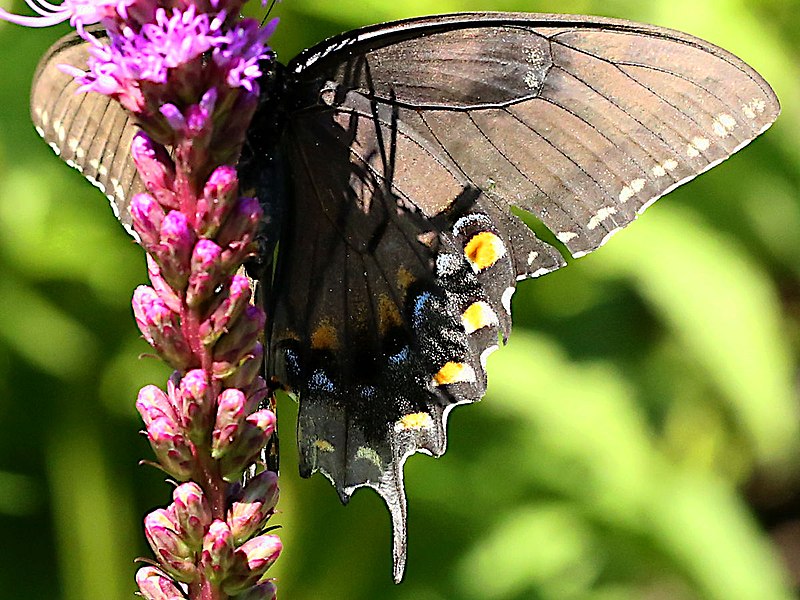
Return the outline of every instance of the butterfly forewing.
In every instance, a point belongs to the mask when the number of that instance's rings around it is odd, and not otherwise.
[[[58,68],[62,64],[85,70],[88,57],[88,44],[73,33],[56,42],[40,62],[33,79],[31,94],[31,116],[37,131],[63,160],[78,170],[94,185],[107,195],[116,216],[130,233],[130,216],[127,208],[132,195],[144,190],[130,155],[130,145],[137,128],[128,113],[115,101],[106,96],[78,92],[79,86],[72,76]]]

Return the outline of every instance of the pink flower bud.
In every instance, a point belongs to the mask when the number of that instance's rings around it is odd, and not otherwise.
[[[167,395],[161,389],[154,385],[149,385],[142,388],[139,393],[136,403],[136,407],[142,418],[147,428],[156,418],[165,418],[177,424],[178,420],[177,415]]]
[[[241,197],[236,202],[217,235],[219,245],[226,249],[225,260],[230,263],[240,263],[252,250],[250,245],[257,231],[263,215],[263,211],[257,199],[248,197]]]
[[[277,586],[271,581],[267,581],[249,589],[242,593],[236,596],[236,600],[274,600],[277,596]]]
[[[170,364],[177,369],[182,370],[192,361],[192,353],[181,331],[178,314],[172,311],[153,289],[147,286],[139,286],[135,291],[133,297],[133,305],[134,315],[140,330],[145,338],[159,353]]]
[[[196,307],[211,296],[227,273],[227,265],[221,261],[222,249],[213,240],[201,239],[197,243],[192,254],[189,281],[186,295],[187,303],[190,307]]]
[[[255,344],[262,333],[266,319],[264,312],[258,306],[248,305],[241,316],[232,327],[230,331],[220,338],[213,349],[214,361],[214,374],[218,377],[224,377],[229,375],[242,364],[251,353]]]
[[[188,482],[180,485],[173,490],[173,503],[171,507],[180,532],[187,546],[199,551],[205,533],[212,520],[211,510],[202,490],[199,485],[193,482]]]
[[[266,408],[252,414],[245,419],[245,423],[240,426],[233,440],[228,445],[221,454],[219,466],[223,479],[227,481],[234,481],[238,480],[246,467],[256,459],[274,431],[276,419],[274,413]]]
[[[176,479],[182,481],[189,479],[193,474],[195,462],[192,443],[184,437],[180,428],[177,423],[171,421],[167,418],[161,417],[153,420],[147,427],[146,432],[152,448],[162,468]]]
[[[148,252],[152,252],[157,248],[160,238],[160,230],[165,214],[163,209],[156,199],[148,194],[141,193],[133,196],[129,208],[132,219],[132,224],[140,239],[142,247]]]
[[[147,189],[158,201],[161,206],[169,208],[179,208],[173,189],[175,174],[175,166],[166,149],[161,144],[155,144],[151,138],[142,132],[137,132],[131,144],[131,155],[136,165],[138,171]]]
[[[186,129],[186,120],[178,107],[170,103],[166,103],[161,106],[159,110],[162,115],[166,120],[168,124],[174,131],[176,136],[181,136]]]
[[[152,566],[147,566],[138,570],[136,574],[136,582],[143,597],[147,600],[181,600],[185,598],[184,592],[166,573]]]
[[[223,589],[227,594],[238,594],[257,584],[259,580],[263,578],[270,566],[276,561],[282,550],[282,543],[277,535],[261,535],[246,542],[236,550],[235,559],[224,582]]]
[[[223,379],[223,384],[227,387],[233,387],[243,389],[248,397],[255,391],[264,388],[262,398],[265,397],[267,392],[265,382],[257,375],[261,372],[264,352],[263,345],[259,342],[255,343],[250,353],[241,360],[236,369]],[[261,381],[253,387],[258,376]]]
[[[218,398],[218,406],[216,419],[212,436],[212,457],[216,459],[220,458],[234,442],[238,432],[244,422],[246,415],[245,411],[247,402],[245,395],[238,389],[229,388],[223,391]]]
[[[217,340],[242,313],[250,301],[251,293],[249,281],[244,275],[233,275],[226,291],[218,305],[207,319],[201,324],[200,332],[203,343],[207,347],[213,345]]]
[[[190,259],[195,241],[195,236],[189,225],[187,218],[183,213],[173,210],[168,213],[163,219],[160,231],[160,242],[159,249],[154,255],[161,268],[162,276],[177,290],[182,290],[188,280],[190,269]]]
[[[198,232],[201,236],[210,238],[214,236],[227,215],[238,194],[238,179],[236,170],[233,166],[222,165],[213,172],[207,181],[202,196],[198,200],[196,214],[198,226]]]
[[[200,443],[206,439],[211,426],[212,417],[214,406],[209,396],[209,385],[207,373],[201,369],[193,369],[186,374],[180,383],[180,387],[177,393],[182,424],[193,441]]]
[[[228,570],[234,558],[234,550],[233,537],[229,527],[222,521],[216,520],[211,523],[203,541],[202,557],[201,561],[207,578],[214,583],[218,584],[226,578]]]
[[[150,254],[146,254],[147,265],[149,277],[153,288],[164,303],[175,313],[179,313],[182,308],[182,304],[181,300],[172,288],[166,281],[161,274],[161,269]]]
[[[227,515],[227,522],[234,536],[235,543],[240,544],[261,531],[273,513],[279,497],[278,479],[277,474],[270,471],[264,471],[249,481],[244,489],[232,503]]]
[[[170,511],[166,509],[157,509],[146,516],[144,521],[145,535],[154,553],[165,570],[177,580],[188,583],[193,581],[198,577],[195,564],[196,552],[188,546],[178,531],[179,527]]]

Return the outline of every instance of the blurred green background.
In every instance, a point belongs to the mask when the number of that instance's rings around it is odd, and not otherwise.
[[[798,404],[798,349],[800,345],[800,9],[796,0],[512,1],[411,0],[340,2],[285,0],[274,12],[283,19],[273,44],[283,60],[329,35],[374,22],[429,13],[489,9],[603,14],[681,29],[719,44],[744,58],[774,85],[785,111],[773,129],[741,153],[663,200],[604,249],[558,272],[520,286],[514,302],[516,328],[508,347],[489,360],[490,392],[480,405],[456,410],[451,418],[448,454],[440,460],[412,457],[406,469],[410,509],[409,560],[404,584],[391,584],[389,516],[375,493],[363,491],[344,509],[324,478],[298,479],[294,446],[295,404],[281,397],[282,491],[280,522],[286,550],[274,572],[284,599],[662,599],[775,600],[795,597],[800,577],[800,408]],[[151,455],[132,405],[139,386],[165,381],[165,368],[145,354],[129,309],[130,292],[146,277],[142,255],[114,219],[103,196],[53,156],[33,131],[28,115],[27,90],[38,57],[65,29],[36,31],[0,24],[0,513],[0,598],[91,600],[133,598],[134,557],[149,555],[139,525],[145,512],[168,501],[170,486],[156,470],[136,464]],[[20,4],[2,0],[3,7],[21,12]]]

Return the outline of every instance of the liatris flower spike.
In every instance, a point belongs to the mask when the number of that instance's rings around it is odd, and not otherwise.
[[[109,95],[129,110],[142,129],[134,138],[130,151],[146,190],[130,199],[131,225],[146,253],[151,286],[141,285],[133,295],[133,313],[143,337],[175,371],[163,390],[152,384],[141,389],[136,404],[160,468],[180,484],[173,490],[173,503],[146,516],[145,532],[158,564],[140,569],[136,577],[140,593],[149,600],[252,598],[274,598],[275,586],[265,575],[282,550],[279,537],[264,532],[278,499],[277,475],[265,470],[241,484],[243,472],[259,472],[258,456],[275,429],[275,413],[259,407],[269,392],[258,371],[264,352],[260,339],[266,319],[262,310],[252,304],[248,279],[238,273],[244,261],[253,255],[262,212],[258,199],[240,196],[236,165],[259,94],[260,61],[269,60],[266,42],[276,23],[261,27],[255,21],[239,18],[240,1],[67,0],[60,6],[29,1],[40,17],[15,16],[0,9],[0,18],[25,25],[42,26],[68,20],[91,47],[86,71],[65,67],[81,83],[81,91]],[[86,27],[98,23],[107,31],[105,37]]]

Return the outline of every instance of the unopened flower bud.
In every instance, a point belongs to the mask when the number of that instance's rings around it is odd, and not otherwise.
[[[136,165],[139,174],[146,188],[157,200],[163,207],[172,208],[179,208],[173,190],[175,175],[174,164],[167,151],[162,145],[154,143],[148,135],[140,131],[135,135],[131,145],[131,155]]]
[[[177,369],[182,369],[191,362],[192,353],[181,331],[178,314],[171,310],[152,288],[145,286],[139,286],[134,292],[132,304],[136,321],[143,336],[159,353],[170,364]]]
[[[154,251],[158,246],[160,239],[160,232],[162,223],[165,216],[164,210],[157,200],[149,194],[144,193],[140,193],[133,196],[130,203],[129,210],[132,220],[132,224],[134,229],[139,236],[143,248],[148,252]]]
[[[234,438],[221,453],[219,466],[223,479],[229,482],[238,480],[247,466],[257,459],[262,449],[274,432],[276,419],[274,413],[267,409],[263,409],[248,416],[238,430]]]
[[[223,584],[224,591],[229,594],[237,594],[244,591],[258,583],[279,556],[282,550],[282,543],[277,535],[262,535],[245,542],[235,551],[235,559]]]
[[[232,503],[227,515],[227,522],[233,534],[236,545],[240,544],[260,532],[272,514],[277,503],[279,495],[278,480],[277,474],[271,471],[264,471],[249,481],[241,493]]]
[[[266,318],[264,313],[258,306],[250,305],[245,308],[243,313],[230,330],[224,335],[220,337],[213,350],[214,360],[214,374],[219,377],[224,377],[232,373],[248,356],[252,352],[253,348],[264,328]]]
[[[236,169],[228,165],[222,165],[213,172],[205,184],[202,195],[198,200],[196,213],[198,226],[198,232],[201,236],[209,238],[213,237],[226,217],[238,194],[238,179]]]
[[[169,420],[168,418],[161,417],[153,420],[147,427],[146,432],[152,448],[162,468],[176,479],[184,482],[192,476],[195,462],[192,443],[184,437],[178,424]]]
[[[277,586],[271,581],[267,581],[249,589],[242,593],[237,595],[235,600],[275,600],[277,593]]]
[[[136,582],[143,597],[147,600],[182,600],[186,598],[182,590],[166,573],[152,566],[147,566],[138,570],[136,574]]]
[[[195,236],[185,215],[179,211],[173,210],[164,217],[160,232],[160,245],[155,257],[161,268],[161,272],[166,281],[176,290],[182,290],[187,282],[190,270],[190,260],[195,242]]]
[[[207,579],[219,585],[226,577],[230,566],[234,558],[234,550],[233,537],[229,527],[225,522],[216,519],[210,526],[203,540],[202,563]]]
[[[146,254],[147,265],[149,278],[153,288],[161,299],[173,312],[177,313],[181,312],[182,304],[181,300],[172,288],[162,276],[160,267],[150,254]]]
[[[255,343],[250,353],[243,358],[233,371],[223,378],[224,387],[231,387],[243,389],[248,388],[245,392],[248,397],[251,393],[250,388],[253,384],[261,371],[264,351],[263,346],[259,341]],[[258,388],[265,387],[263,380],[258,386]]]
[[[218,305],[200,327],[200,334],[204,345],[208,347],[213,345],[219,338],[242,313],[250,301],[251,293],[249,281],[245,276],[236,274],[232,277],[228,286]]]
[[[179,532],[179,526],[171,512],[166,509],[157,509],[146,516],[144,521],[145,535],[151,547],[165,570],[176,579],[183,582],[191,582],[196,579],[197,573],[195,564],[196,552],[188,545]]]
[[[245,395],[238,389],[229,388],[223,391],[218,397],[217,415],[212,436],[212,457],[216,459],[222,456],[236,439],[238,433],[244,422],[247,413],[245,412],[247,401]]]
[[[197,443],[201,443],[206,439],[211,426],[213,410],[213,403],[208,396],[209,388],[208,375],[203,369],[193,369],[186,374],[181,381],[177,395],[179,399],[181,422],[191,439]]]
[[[178,418],[173,406],[170,402],[168,396],[161,389],[154,385],[147,385],[140,390],[136,403],[136,407],[142,418],[147,428],[156,418],[165,418],[177,424]]]
[[[218,243],[224,248],[228,247],[238,249],[226,260],[240,262],[240,260],[236,260],[245,245],[250,243],[254,237],[263,216],[263,211],[257,199],[249,197],[240,197],[235,203],[220,230],[217,237]],[[241,254],[241,259],[247,255]]]
[[[177,486],[173,492],[173,502],[172,509],[182,537],[187,545],[196,550],[200,550],[203,538],[208,527],[212,521],[211,510],[203,492],[199,485],[193,482],[187,482]]]
[[[221,260],[222,250],[213,240],[202,239],[197,242],[192,253],[190,270],[189,283],[186,294],[187,304],[191,307],[196,307],[211,296],[227,273],[227,265]]]

